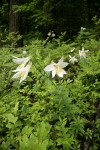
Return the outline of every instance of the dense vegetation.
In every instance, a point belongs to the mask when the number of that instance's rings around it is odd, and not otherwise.
[[[7,14],[4,10],[8,10],[9,3],[7,3],[12,1],[1,0],[2,7],[0,9],[1,20],[0,29],[1,42],[0,43],[0,51],[1,55],[0,60],[0,78],[1,76],[0,85],[0,150],[100,150],[100,26],[99,11],[95,10],[99,7],[99,1],[96,1],[93,6],[92,1],[89,9],[87,4],[88,1],[80,1],[83,3],[78,3],[80,0],[75,1],[71,0],[66,1],[60,0],[59,1],[47,0],[42,1],[40,0],[33,1],[31,0],[19,1],[22,2],[18,7],[18,3],[14,5],[14,9],[19,15],[21,12],[22,21],[22,26],[23,32],[8,32],[8,25],[9,19],[7,20]],[[18,65],[12,61],[14,57],[25,58],[29,57],[32,64],[26,79],[20,83],[20,78],[14,79],[13,76],[16,72],[14,68],[18,69]],[[56,63],[64,57],[64,62],[68,63],[64,69],[66,72],[62,78],[57,75],[53,78],[51,72],[46,72],[44,68],[54,62]],[[80,9],[76,11],[72,20],[70,13],[69,19],[62,15],[64,13],[73,12],[70,10],[78,5]],[[21,41],[23,37],[23,47],[19,47]],[[78,14],[81,8],[82,9],[80,17]],[[70,59],[74,57],[74,62]],[[59,66],[57,70],[59,73]],[[49,18],[47,23],[47,17]]]

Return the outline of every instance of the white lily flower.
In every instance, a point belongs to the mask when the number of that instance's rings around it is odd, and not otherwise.
[[[73,57],[69,55],[70,60],[68,61],[71,62],[73,64],[75,64],[75,62],[78,62],[77,57],[76,59],[74,55]]]
[[[13,56],[12,55],[13,59],[13,62],[17,64],[27,63],[31,58],[31,56],[20,58]]]
[[[32,62],[29,62],[25,67],[23,63],[23,65],[21,69],[20,66],[18,69],[18,66],[16,70],[13,70],[13,72],[16,72],[13,76],[12,78],[20,78],[20,83],[24,80],[25,80],[29,72],[30,68],[32,64]]]
[[[82,50],[79,50],[79,56],[82,57],[86,58],[86,53],[90,50],[84,50],[84,47],[82,47]]]
[[[46,66],[44,69],[46,72],[50,72],[51,70],[52,74],[52,78],[54,78],[56,74],[60,77],[64,77],[62,76],[67,73],[66,72],[63,68],[64,68],[69,64],[67,62],[63,62],[64,58],[63,60],[63,56],[59,61],[60,62],[56,63],[52,62],[51,64]]]

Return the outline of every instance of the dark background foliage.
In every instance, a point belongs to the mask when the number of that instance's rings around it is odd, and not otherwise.
[[[85,28],[92,27],[94,26],[92,19],[95,16],[100,17],[100,1],[98,0],[90,0],[92,1],[86,0],[1,0],[0,3],[1,8],[0,9],[0,16],[1,20],[0,25],[2,30],[4,31],[6,29],[10,31],[8,32],[18,32],[22,35],[32,34],[33,36],[38,32],[39,32],[38,37],[40,33],[43,38],[47,36],[47,34],[51,29],[55,32],[57,36],[61,34],[61,32],[66,32],[66,40],[71,39],[78,33],[81,27],[87,27]]]

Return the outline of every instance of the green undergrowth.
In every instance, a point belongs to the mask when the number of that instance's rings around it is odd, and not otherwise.
[[[0,104],[0,150],[84,150],[87,148],[90,150],[99,150],[100,139],[99,134],[100,136],[100,40],[90,39],[86,40],[82,43],[79,44],[78,38],[75,42],[68,44],[58,39],[54,39],[50,42],[49,42],[44,46],[45,41],[36,40],[32,41],[29,45],[26,45],[22,48],[17,48],[15,49],[9,46],[5,46],[1,47],[0,68],[0,75],[1,79],[0,88],[1,95]],[[13,74],[12,70],[14,70],[17,66],[12,61],[12,55],[20,57],[26,57],[31,55],[32,66],[30,70],[29,74],[25,81],[19,84],[19,80],[12,79]],[[56,77],[52,78],[50,73],[46,73],[44,70],[45,66],[51,63],[51,61],[57,62],[62,56],[69,64],[65,69],[67,73],[63,78]],[[79,51],[83,48],[89,51],[86,58],[80,59],[79,55]],[[69,63],[69,55],[73,56],[75,55],[79,62],[73,65]],[[27,52],[27,54],[22,54],[23,50]],[[75,49],[72,53],[71,51],[74,47]]]

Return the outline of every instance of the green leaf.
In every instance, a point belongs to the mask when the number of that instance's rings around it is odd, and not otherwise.
[[[18,118],[19,117],[16,117],[12,114],[7,114],[6,117],[7,115],[8,122],[14,123],[15,124]]]
[[[18,110],[19,103],[18,101],[15,105],[14,110],[13,111],[15,115],[16,115],[16,114]]]

